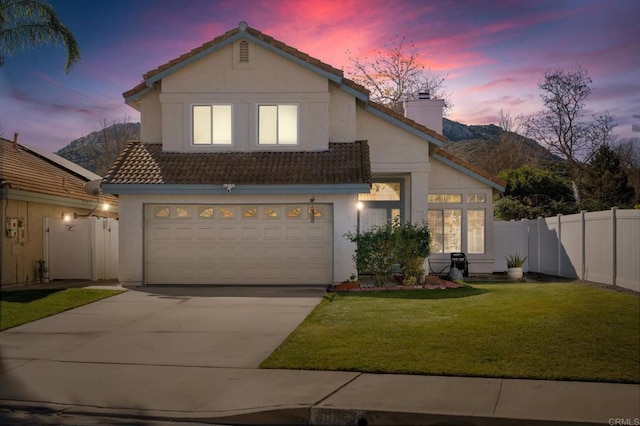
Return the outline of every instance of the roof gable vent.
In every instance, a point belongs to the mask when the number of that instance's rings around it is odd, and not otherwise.
[[[244,38],[233,44],[233,62],[232,66],[235,68],[254,68],[256,60],[256,48],[255,44],[248,40]]]
[[[241,40],[239,46],[239,62],[242,63],[249,63],[249,42],[246,40]]]

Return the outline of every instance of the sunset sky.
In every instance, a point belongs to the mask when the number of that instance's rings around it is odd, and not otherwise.
[[[124,104],[122,93],[139,83],[144,73],[237,26],[240,21],[335,67],[345,69],[349,64],[349,54],[369,58],[396,35],[414,43],[426,68],[446,77],[445,84],[454,106],[448,118],[467,124],[496,124],[500,108],[514,115],[541,110],[539,83],[546,69],[558,67],[569,70],[579,65],[588,70],[596,90],[588,99],[587,114],[610,112],[618,124],[616,132],[622,139],[640,135],[631,131],[632,124],[640,125],[640,99],[640,0],[497,0],[493,1],[447,0],[145,0],[52,0],[61,20],[76,34],[83,60],[66,75],[63,70],[65,55],[62,49],[46,47],[14,54],[0,70],[0,119],[4,126],[4,137],[10,139],[19,131],[19,142],[56,152],[72,140],[101,129],[100,120],[121,121],[126,116],[132,121],[139,121],[139,113]]]

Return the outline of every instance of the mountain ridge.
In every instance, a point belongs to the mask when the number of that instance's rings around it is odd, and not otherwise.
[[[443,134],[448,140],[443,147],[446,151],[491,173],[496,174],[507,168],[519,167],[522,161],[534,158],[538,160],[538,164],[545,168],[556,169],[562,164],[562,160],[533,140],[512,132],[507,132],[498,126],[492,124],[486,125],[466,125],[443,117]],[[117,123],[110,126],[76,139],[55,153],[93,172],[103,176],[129,140],[140,140],[140,123]],[[494,161],[496,156],[513,158],[515,153],[520,160],[516,162]],[[495,167],[499,165],[507,167]]]

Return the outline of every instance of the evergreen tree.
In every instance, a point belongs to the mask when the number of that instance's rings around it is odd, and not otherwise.
[[[619,155],[615,152],[607,145],[603,145],[598,149],[590,162],[585,166],[583,171],[581,187],[579,188],[581,196],[581,208],[590,211],[607,210],[615,206],[622,208],[628,208],[632,207],[635,196],[635,191],[629,184],[627,175],[622,167]]]
[[[494,207],[495,215],[498,219],[506,220],[533,219],[539,217],[547,217],[559,214],[569,214],[577,212],[577,205],[571,189],[564,181],[548,171],[526,166],[518,169],[501,172],[498,176],[507,182],[504,193],[496,197]]]

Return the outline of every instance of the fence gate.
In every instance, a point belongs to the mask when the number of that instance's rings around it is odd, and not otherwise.
[[[49,279],[85,279],[93,281],[107,279],[113,279],[118,277],[118,221],[114,219],[91,217],[68,220],[44,218],[44,229],[48,231],[44,233],[43,256],[48,265]]]

